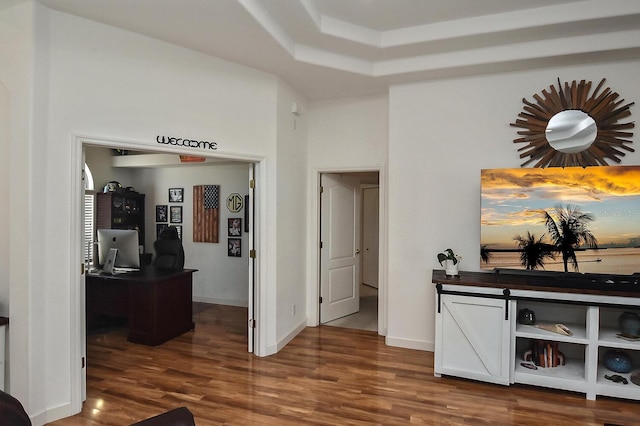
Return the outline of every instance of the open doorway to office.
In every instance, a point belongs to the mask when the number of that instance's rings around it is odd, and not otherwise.
[[[379,271],[380,199],[379,195],[380,175],[378,171],[365,172],[323,173],[320,176],[320,194],[319,233],[320,237],[319,266],[319,290],[320,296],[319,317],[321,325],[344,327],[380,332],[382,328],[379,324],[380,288]]]
[[[219,178],[213,177],[215,181],[207,180],[214,173],[207,173],[206,169],[216,168],[235,169],[236,182],[238,173],[242,175],[242,187],[233,189],[228,180],[220,196],[220,209],[228,210],[226,203],[227,193],[232,191],[242,195],[243,208],[221,212],[219,220],[219,236],[217,245],[223,247],[224,259],[230,261],[231,267],[244,269],[243,297],[226,297],[231,305],[247,307],[249,317],[242,321],[248,335],[247,342],[247,350],[253,353],[258,329],[247,328],[247,324],[256,316],[258,308],[254,299],[257,283],[255,261],[249,259],[248,252],[252,250],[259,239],[259,227],[253,214],[259,201],[254,195],[249,183],[260,166],[260,162],[253,159],[206,157],[206,163],[199,166],[202,171],[189,178],[200,183],[220,183]],[[147,236],[144,252],[148,252],[149,241],[155,239],[157,225],[168,224],[173,221],[170,217],[163,220],[155,218],[155,206],[164,204],[182,207],[182,223],[175,224],[183,226],[184,236],[190,237],[192,230],[186,222],[192,217],[187,202],[191,203],[191,196],[186,192],[191,190],[191,184],[179,185],[176,178],[180,164],[173,167],[169,165],[155,166],[148,162],[145,166],[132,165],[124,168],[129,170],[129,175],[133,176],[130,181],[147,192],[146,208]],[[157,161],[160,156],[178,157],[178,153],[163,151],[152,151],[138,145],[122,142],[115,145],[105,141],[92,140],[91,143],[80,141],[82,165],[87,159],[85,150],[98,149],[105,155],[111,156],[115,150],[138,151],[140,156],[155,157],[151,162]],[[82,374],[82,394],[86,396],[86,326],[84,318],[85,306],[81,306],[81,320]],[[183,187],[185,199],[183,203],[169,204],[168,187]],[[225,303],[225,300],[212,298],[210,294],[200,291],[200,293],[194,292],[194,301],[202,303]],[[228,249],[229,239],[240,240],[240,256],[235,253],[231,257]],[[206,254],[198,254],[195,248],[189,252],[197,262],[205,258],[200,269],[206,269],[205,263],[212,263]],[[240,224],[241,236],[234,235],[235,230],[227,229],[232,218],[234,224]],[[158,181],[165,181],[166,190],[160,191],[158,187]],[[80,215],[78,229],[83,228],[84,210]],[[84,292],[84,275],[82,276],[79,291]],[[96,182],[96,191],[101,193],[102,183]],[[136,169],[144,169],[144,172],[130,173]],[[133,165],[138,159],[128,158]],[[161,179],[158,178],[159,174],[168,175]],[[79,299],[84,301],[84,293]],[[199,178],[205,176],[204,181]]]

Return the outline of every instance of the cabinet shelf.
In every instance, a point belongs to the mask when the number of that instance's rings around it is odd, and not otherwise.
[[[604,328],[604,327],[600,329],[599,338],[598,342],[600,346],[604,346],[614,348],[626,349],[635,350],[640,350],[640,340],[632,341],[623,339],[617,336],[619,330],[612,328]]]
[[[572,332],[573,336],[566,336],[529,325],[518,324],[516,330],[516,337],[521,337],[535,339],[582,344],[587,344],[589,340],[588,340],[585,327],[583,324],[571,323],[564,323]]]
[[[596,386],[596,390],[597,394],[613,397],[632,399],[638,399],[638,394],[640,391],[640,386],[633,384],[630,379],[631,373],[625,373],[627,374],[613,372],[600,364],[598,368]],[[612,375],[617,374],[627,379],[628,384],[616,383],[604,378],[605,375]]]
[[[516,383],[526,384],[586,393],[587,389],[587,381],[585,377],[585,364],[584,360],[568,358],[565,365],[549,368],[540,368],[533,370],[526,368],[521,365],[522,360],[517,357],[515,367],[515,373],[514,378]]]
[[[145,195],[135,192],[131,192],[117,193],[97,193],[96,216],[96,228],[119,229],[137,229],[139,233],[139,244],[144,246],[145,238]]]

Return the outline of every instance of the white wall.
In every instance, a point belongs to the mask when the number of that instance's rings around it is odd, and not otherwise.
[[[391,87],[390,94],[389,190],[389,331],[387,342],[394,345],[432,350],[434,339],[434,288],[431,282],[432,268],[441,269],[435,256],[438,252],[450,246],[463,257],[461,268],[465,270],[479,270],[480,222],[480,169],[487,168],[520,167],[521,162],[517,150],[522,144],[513,144],[518,129],[508,126],[522,109],[522,97],[532,100],[532,95],[554,84],[558,77],[564,81],[587,79],[596,82],[605,77],[609,86],[628,101],[640,101],[640,87],[637,83],[640,61],[600,64],[435,81]],[[622,164],[640,164],[640,151],[623,157]],[[634,116],[640,113],[635,105],[631,110]]]
[[[118,168],[112,167],[112,150],[107,148],[87,146],[85,149],[85,162],[90,168],[94,181],[94,188],[96,192],[101,192],[106,184],[110,181],[116,181],[121,183],[124,187],[131,186],[135,186],[132,177],[132,169]]]
[[[33,368],[35,355],[29,352],[29,348],[38,340],[31,329],[31,316],[36,307],[31,304],[32,293],[27,284],[30,280],[32,259],[25,255],[28,246],[35,241],[31,229],[32,218],[29,212],[32,207],[33,199],[31,192],[32,184],[31,172],[33,143],[31,132],[31,88],[33,76],[34,34],[34,12],[32,4],[24,4],[4,10],[0,13],[0,81],[9,90],[10,104],[9,139],[2,139],[1,146],[8,162],[8,221],[0,230],[0,240],[8,241],[9,253],[6,274],[9,282],[0,284],[3,288],[8,289],[9,300],[3,300],[3,304],[9,303],[10,328],[8,332],[9,350],[7,384],[6,389],[19,399],[27,409],[35,406],[35,397],[28,392],[35,384],[30,377],[30,372]]]
[[[11,176],[18,182],[10,190],[10,230],[1,231],[9,235],[11,251],[10,289],[11,335],[10,347],[12,360],[11,388],[25,405],[37,425],[74,413],[77,396],[72,394],[79,362],[75,335],[81,332],[76,310],[79,282],[74,281],[78,263],[70,256],[79,241],[71,241],[71,235],[79,234],[79,224],[71,221],[80,214],[70,209],[78,195],[68,189],[80,186],[71,180],[77,173],[71,159],[76,157],[77,135],[87,135],[96,139],[130,141],[156,149],[156,135],[165,135],[218,142],[217,155],[261,159],[260,171],[263,184],[260,217],[262,229],[268,230],[261,255],[264,268],[261,296],[275,300],[278,286],[293,288],[298,284],[275,281],[276,259],[281,249],[277,242],[276,203],[290,204],[289,197],[303,198],[301,194],[280,192],[275,199],[277,154],[285,159],[287,152],[276,153],[278,81],[273,76],[151,39],[51,10],[37,3],[26,3],[17,14],[16,8],[3,11],[0,18],[1,30],[0,58],[3,64],[0,80],[20,100],[12,104],[12,138]],[[261,326],[275,331],[261,341],[258,350],[262,355],[277,347],[275,328],[276,304],[267,309]],[[304,246],[289,246],[285,250],[292,262],[304,263]],[[277,171],[287,176],[286,164]],[[302,214],[296,220],[305,221]]]
[[[153,253],[153,242],[156,238],[155,205],[182,206],[183,223],[177,224],[182,226],[182,240],[185,253],[185,267],[198,270],[193,277],[193,300],[202,302],[241,306],[248,306],[248,233],[242,232],[242,257],[228,257],[227,252],[227,218],[242,218],[244,227],[244,210],[238,213],[230,213],[226,206],[226,199],[232,193],[237,193],[244,197],[248,192],[248,164],[242,163],[217,165],[196,165],[188,167],[168,167],[149,169],[138,169],[133,172],[133,180],[137,191],[145,194],[145,248],[148,253]],[[193,242],[193,185],[211,184],[220,185],[219,230],[219,243]],[[184,188],[184,203],[168,203],[168,189],[174,187]]]
[[[276,341],[280,349],[297,334],[306,324],[305,300],[306,290],[304,285],[305,275],[305,228],[307,221],[305,200],[306,188],[307,126],[306,104],[304,99],[298,96],[294,90],[279,80],[277,114],[278,125],[277,140],[277,204],[275,213],[277,222],[277,237],[278,246],[283,248],[278,252],[276,279],[278,286],[276,297]],[[292,103],[297,103],[299,111],[298,115],[292,113]],[[296,247],[300,250],[292,259],[292,252]]]
[[[9,238],[0,231],[0,316],[9,316]],[[6,153],[10,153],[11,132],[10,134],[11,124],[10,116],[11,110],[11,94],[5,85],[0,82],[0,150]],[[0,182],[10,182],[10,155],[2,155],[0,158]],[[5,200],[10,200],[10,185],[0,185],[0,199]],[[0,223],[8,225],[10,217],[8,207],[0,210]]]
[[[372,96],[314,102],[309,105],[308,143],[307,170],[308,175],[307,184],[307,256],[306,269],[308,325],[318,325],[318,246],[319,172],[336,171],[380,170],[381,197],[384,193],[387,161],[388,121],[388,97],[384,95]],[[384,273],[386,254],[386,230],[383,226],[380,230],[380,244],[383,273],[380,279],[384,281]],[[379,215],[384,218],[386,206],[383,205]],[[381,283],[381,298],[386,289]],[[384,315],[384,310],[378,315]]]

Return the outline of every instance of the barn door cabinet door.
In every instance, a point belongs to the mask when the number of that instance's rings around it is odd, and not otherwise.
[[[504,299],[488,297],[480,297],[442,294],[437,297],[436,315],[435,376],[450,375],[504,385],[509,385],[510,357],[510,323],[506,314],[507,306]]]

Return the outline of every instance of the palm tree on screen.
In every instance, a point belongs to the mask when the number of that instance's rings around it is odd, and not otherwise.
[[[583,244],[594,249],[598,248],[596,238],[588,227],[588,223],[594,220],[593,214],[582,212],[576,205],[568,205],[565,207],[557,206],[554,210],[554,214],[555,218],[547,212],[544,212],[546,226],[557,251],[561,252],[563,259],[564,271],[568,273],[568,265],[570,262],[576,273],[579,269],[576,254],[576,250]]]
[[[492,256],[491,252],[486,245],[481,245],[480,254],[481,260],[485,263],[489,263]]]
[[[554,254],[555,248],[552,244],[548,244],[543,242],[544,235],[538,239],[528,231],[526,236],[518,235],[514,237],[520,249],[520,261],[526,270],[533,270],[539,268],[544,269],[544,263],[547,258],[551,259],[555,258]]]

